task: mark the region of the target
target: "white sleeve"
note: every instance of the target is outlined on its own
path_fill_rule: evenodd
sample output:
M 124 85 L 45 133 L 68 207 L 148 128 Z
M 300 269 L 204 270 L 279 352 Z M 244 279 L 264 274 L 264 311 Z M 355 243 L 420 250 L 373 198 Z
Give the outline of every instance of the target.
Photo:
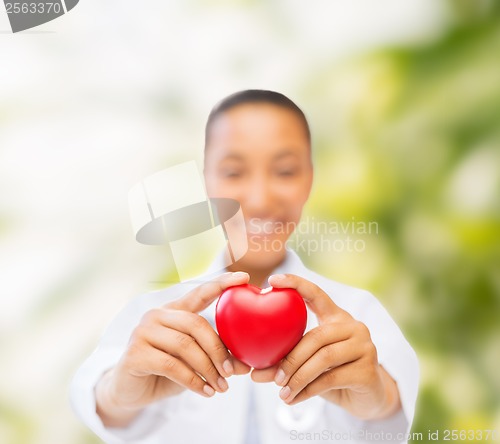
M 73 378 L 70 388 L 70 401 L 75 412 L 86 425 L 105 442 L 109 444 L 131 442 L 136 442 L 145 437 L 154 433 L 168 418 L 169 412 L 174 410 L 177 402 L 176 396 L 148 405 L 127 428 L 111 428 L 105 427 L 96 412 L 96 402 L 94 389 L 97 383 L 105 372 L 116 364 L 122 355 L 129 340 L 130 335 L 144 313 L 151 308 L 158 305 L 158 298 L 151 294 L 139 297 L 122 310 L 108 328 L 103 336 L 99 345 L 78 370 Z
M 386 310 L 374 296 L 363 290 L 358 301 L 360 304 L 355 311 L 354 317 L 365 324 L 369 328 L 372 340 L 377 349 L 379 362 L 397 383 L 402 406 L 402 410 L 391 417 L 384 420 L 370 421 L 361 420 L 343 411 L 344 420 L 356 434 L 356 440 L 360 442 L 406 442 L 413 420 L 418 390 L 419 376 L 419 368 L 417 356 L 397 325 Z

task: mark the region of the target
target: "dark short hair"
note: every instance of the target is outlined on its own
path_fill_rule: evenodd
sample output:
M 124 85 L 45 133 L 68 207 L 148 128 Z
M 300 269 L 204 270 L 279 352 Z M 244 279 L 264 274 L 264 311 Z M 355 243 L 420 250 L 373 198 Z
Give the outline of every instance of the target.
M 205 128 L 205 150 L 208 144 L 209 134 L 210 128 L 214 120 L 220 115 L 227 111 L 240 105 L 251 104 L 271 104 L 291 111 L 300 119 L 303 124 L 309 144 L 311 141 L 311 134 L 309 125 L 306 117 L 302 110 L 290 99 L 284 95 L 275 91 L 256 89 L 249 89 L 234 93 L 225 98 L 215 105 L 209 115 Z

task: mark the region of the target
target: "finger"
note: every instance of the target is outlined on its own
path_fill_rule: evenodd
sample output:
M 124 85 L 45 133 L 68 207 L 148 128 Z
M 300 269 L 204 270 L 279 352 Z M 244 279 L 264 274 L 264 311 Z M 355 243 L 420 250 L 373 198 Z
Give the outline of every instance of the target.
M 168 310 L 162 309 L 159 315 L 159 320 L 162 325 L 192 336 L 209 357 L 221 375 L 228 377 L 235 373 L 233 360 L 230 354 L 220 338 L 206 319 L 199 315 L 185 311 L 175 310 Z
M 277 371 L 279 367 L 279 363 L 275 365 L 264 369 L 253 369 L 251 375 L 251 379 L 255 382 L 261 383 L 272 382 L 274 379 Z
M 329 319 L 349 315 L 334 303 L 332 299 L 319 287 L 313 283 L 301 277 L 291 274 L 277 274 L 269 277 L 268 281 L 271 286 L 279 288 L 292 288 L 297 290 L 311 310 L 315 313 L 319 321 L 323 322 Z
M 249 275 L 244 272 L 236 272 L 234 273 L 226 273 L 210 281 L 205 282 L 188 293 L 184 296 L 174 301 L 167 304 L 166 307 L 174 309 L 188 311 L 193 313 L 197 313 L 208 307 L 224 290 L 231 286 L 239 285 L 247 283 L 249 280 Z
M 297 371 L 290 379 L 286 385 L 280 392 L 280 397 L 287 403 L 291 402 L 303 389 L 311 384 L 317 379 L 321 377 L 324 373 L 348 363 L 354 362 L 362 356 L 358 347 L 353 347 L 352 341 L 348 340 L 328 345 L 320 349 L 308 360 Z
M 149 369 L 148 373 L 155 375 L 164 377 L 185 388 L 197 393 L 202 396 L 206 397 L 210 397 L 215 394 L 215 390 L 189 367 L 180 360 L 171 355 L 153 347 L 151 347 L 144 361 L 144 367 Z
M 199 345 L 193 337 L 178 331 L 169 328 L 161 327 L 151 327 L 149 335 L 145 338 L 154 348 L 159 349 L 172 356 L 179 359 L 204 379 L 215 389 L 220 392 L 226 391 L 228 387 L 226 380 L 220 374 L 208 356 Z
M 231 359 L 233 364 L 234 370 L 234 375 L 241 375 L 249 373 L 251 369 L 251 367 L 244 363 L 239 360 L 233 356 Z
M 356 363 L 349 363 L 328 371 L 324 373 L 308 385 L 292 399 L 287 399 L 285 402 L 291 406 L 315 396 L 321 395 L 331 391 L 339 391 L 338 394 L 340 398 L 340 390 L 351 388 L 356 377 Z
M 280 366 L 275 375 L 275 381 L 277 385 L 283 386 L 287 384 L 292 375 L 296 373 L 299 368 L 319 350 L 327 345 L 337 343 L 349 339 L 352 334 L 352 329 L 349 323 L 338 323 L 334 324 L 323 324 L 307 332 L 299 342 L 292 350 L 282 361 Z

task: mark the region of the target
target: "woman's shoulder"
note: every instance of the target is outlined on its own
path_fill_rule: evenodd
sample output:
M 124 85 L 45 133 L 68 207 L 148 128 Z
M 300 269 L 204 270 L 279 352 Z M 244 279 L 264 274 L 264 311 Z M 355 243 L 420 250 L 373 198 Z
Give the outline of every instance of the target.
M 337 305 L 352 314 L 363 312 L 367 310 L 372 310 L 382 308 L 380 301 L 368 290 L 352 286 L 322 275 L 314 271 L 304 267 L 304 278 L 312 282 L 322 289 Z
M 192 279 L 191 281 L 173 283 L 170 285 L 163 288 L 155 289 L 145 292 L 137 296 L 130 301 L 130 304 L 135 306 L 137 308 L 148 308 L 159 307 L 183 296 L 202 283 Z

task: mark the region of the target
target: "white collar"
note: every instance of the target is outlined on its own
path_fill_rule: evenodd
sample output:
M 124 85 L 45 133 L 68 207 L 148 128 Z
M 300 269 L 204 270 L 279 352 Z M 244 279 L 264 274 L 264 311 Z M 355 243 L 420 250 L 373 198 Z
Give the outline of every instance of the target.
M 300 274 L 301 271 L 306 269 L 306 268 L 295 251 L 287 248 L 284 260 L 275 268 L 271 274 L 280 274 L 293 272 L 295 274 Z M 224 265 L 223 257 L 224 258 L 223 252 L 217 255 L 217 256 L 205 273 L 202 274 L 203 278 L 213 278 L 227 271 Z

